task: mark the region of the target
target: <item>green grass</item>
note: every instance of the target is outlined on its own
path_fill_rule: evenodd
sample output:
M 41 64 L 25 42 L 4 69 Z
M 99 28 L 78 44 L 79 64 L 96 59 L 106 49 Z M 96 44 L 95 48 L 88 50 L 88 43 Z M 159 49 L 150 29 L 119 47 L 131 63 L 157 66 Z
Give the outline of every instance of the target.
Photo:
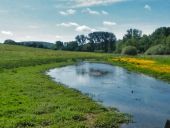
M 70 128 L 79 128 L 92 127 L 101 128 L 105 127 L 105 125 L 109 128 L 113 127 L 118 128 L 120 124 L 128 122 L 128 116 L 114 109 L 106 108 L 99 104 L 93 101 L 92 99 L 85 95 L 82 95 L 81 92 L 66 87 L 56 83 L 51 80 L 44 72 L 50 68 L 62 66 L 75 63 L 75 59 L 97 59 L 97 60 L 106 58 L 111 55 L 106 55 L 104 56 L 100 54 L 83 53 L 54 51 L 28 48 L 16 46 L 0 45 L 1 64 L 0 83 L 0 126 L 3 128 L 13 128 L 34 127 L 41 128 L 39 127 Z
M 84 59 L 93 59 L 95 58 L 96 60 L 100 59 L 100 60 L 112 55 L 106 54 L 93 53 L 81 52 L 82 53 L 74 52 L 70 52 L 64 51 L 66 52 L 60 51 L 56 51 L 44 49 L 32 48 L 20 46 L 16 46 L 4 45 L 0 44 L 0 68 L 1 70 L 5 68 L 5 69 L 8 68 L 8 69 L 17 67 L 26 66 L 31 66 L 39 64 L 47 64 L 51 63 L 71 60 Z
M 170 55 L 162 55 L 164 56 L 158 55 L 154 55 L 156 56 L 140 56 L 143 58 L 150 59 L 154 60 L 160 64 L 165 64 L 170 65 Z
M 141 72 L 147 74 L 170 81 L 170 74 L 158 74 L 152 71 L 146 70 L 142 70 L 134 67 L 133 65 L 116 63 L 109 61 L 109 60 L 117 55 L 98 53 L 75 52 L 57 51 L 24 47 L 22 46 L 16 46 L 4 45 L 0 44 L 0 127 L 5 128 L 13 128 L 34 127 L 41 128 L 39 127 L 58 128 L 83 128 L 87 127 L 94 128 L 118 128 L 122 123 L 126 123 L 130 120 L 127 115 L 119 112 L 115 109 L 107 108 L 104 107 L 100 104 L 93 101 L 92 99 L 78 91 L 71 89 L 59 84 L 52 81 L 44 72 L 51 68 L 64 66 L 65 65 L 74 64 L 78 60 L 101 61 L 122 66 L 133 71 Z M 170 65 L 170 60 L 169 56 L 137 56 L 148 59 L 153 59 L 161 64 L 165 64 Z
M 145 74 L 156 78 L 167 82 L 170 83 L 170 73 L 160 72 L 155 71 L 147 68 L 140 68 L 136 66 L 138 65 L 129 63 L 114 62 L 110 60 L 109 59 L 110 64 L 117 65 L 125 68 L 131 71 L 132 71 Z M 162 67 L 160 66 L 165 65 L 170 66 L 170 55 L 154 55 L 150 56 L 142 55 L 138 55 L 140 56 L 136 56 L 136 58 L 141 58 L 143 59 L 152 60 L 156 62 L 156 65 Z M 120 57 L 126 57 L 124 56 L 117 56 Z M 135 56 L 131 56 L 129 57 L 134 57 Z M 130 56 L 126 56 L 128 57 Z

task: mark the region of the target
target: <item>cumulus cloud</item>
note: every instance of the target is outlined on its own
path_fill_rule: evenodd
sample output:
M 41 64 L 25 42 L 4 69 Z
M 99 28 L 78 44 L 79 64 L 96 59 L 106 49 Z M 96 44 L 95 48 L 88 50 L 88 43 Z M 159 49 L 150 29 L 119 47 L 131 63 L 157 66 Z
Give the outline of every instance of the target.
M 104 15 L 108 15 L 109 13 L 103 10 L 100 12 Z
M 90 27 L 85 25 L 81 25 L 75 22 L 73 22 L 63 23 L 65 22 L 58 24 L 55 26 L 60 27 L 64 27 L 69 28 L 70 27 L 74 28 L 75 31 L 80 32 L 91 32 L 96 31 L 96 30 Z
M 63 23 L 65 22 L 58 24 L 57 25 L 57 26 L 66 27 L 76 27 L 81 26 L 77 23 L 73 22 Z
M 1 33 L 2 34 L 4 35 L 13 36 L 13 33 L 10 31 L 2 30 Z
M 100 15 L 100 12 L 92 10 L 89 8 L 86 9 L 81 12 L 87 13 L 93 15 Z
M 88 7 L 98 5 L 104 5 L 111 4 L 124 1 L 128 1 L 126 0 L 71 0 L 75 2 L 75 7 Z
M 147 11 L 151 11 L 151 5 L 150 7 L 147 3 L 144 7 L 144 9 L 149 10 Z
M 77 11 L 73 9 L 69 9 L 65 11 L 62 11 L 58 12 L 62 15 L 66 16 L 70 15 L 74 15 L 76 12 Z
M 114 22 L 108 21 L 104 21 L 103 24 L 105 26 L 112 27 L 116 25 L 118 25 Z
M 97 31 L 95 29 L 88 27 L 90 26 L 83 25 L 78 27 L 75 29 L 77 32 L 90 32 Z
M 100 12 L 101 11 L 96 11 L 89 8 L 87 8 L 81 11 L 84 13 L 87 13 L 93 15 L 108 15 L 109 13 L 103 10 Z

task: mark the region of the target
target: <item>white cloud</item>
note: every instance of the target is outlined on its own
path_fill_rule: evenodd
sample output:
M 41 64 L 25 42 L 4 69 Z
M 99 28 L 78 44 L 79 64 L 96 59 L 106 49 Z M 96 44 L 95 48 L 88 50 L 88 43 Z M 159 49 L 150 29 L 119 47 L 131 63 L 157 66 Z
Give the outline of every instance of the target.
M 108 15 L 109 13 L 103 10 L 100 12 L 104 15 Z
M 75 29 L 77 32 L 90 32 L 97 31 L 95 29 L 88 27 L 90 26 L 83 25 L 78 27 Z
M 95 29 L 94 29 L 86 25 L 81 25 L 75 22 L 73 22 L 63 23 L 65 22 L 58 24 L 55 26 L 60 27 L 67 27 L 65 28 L 73 27 L 75 31 L 80 32 L 92 32 L 97 30 Z
M 87 13 L 93 15 L 100 15 L 100 12 L 92 10 L 89 8 L 86 9 L 81 12 Z
M 82 13 L 87 13 L 93 15 L 102 15 L 100 14 L 104 15 L 108 15 L 109 13 L 103 10 L 101 12 L 93 10 L 89 8 L 85 8 L 87 9 L 82 10 Z
M 1 33 L 2 34 L 4 35 L 13 36 L 13 33 L 10 31 L 2 30 Z
M 119 2 L 125 1 L 127 0 L 71 0 L 75 2 L 75 3 L 74 7 L 88 7 L 98 5 L 104 5 L 111 4 Z
M 149 10 L 147 11 L 151 11 L 151 5 L 150 7 L 147 3 L 144 7 L 144 9 Z
M 67 23 L 63 23 L 57 24 L 57 26 L 68 27 L 76 27 L 81 26 L 77 23 L 73 22 L 69 22 Z
M 114 22 L 108 21 L 104 21 L 103 24 L 105 26 L 112 27 L 116 25 L 118 25 Z
M 65 11 L 62 11 L 58 12 L 62 15 L 66 16 L 70 15 L 74 15 L 76 12 L 77 11 L 73 9 L 69 9 Z
M 58 39 L 62 39 L 62 36 L 58 35 L 54 36 Z

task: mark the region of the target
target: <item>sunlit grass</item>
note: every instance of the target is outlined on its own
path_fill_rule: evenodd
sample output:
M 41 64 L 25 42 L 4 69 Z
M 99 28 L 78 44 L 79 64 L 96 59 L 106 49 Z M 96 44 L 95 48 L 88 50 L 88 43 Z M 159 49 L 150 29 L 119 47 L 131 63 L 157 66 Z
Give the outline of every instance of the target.
M 119 112 L 114 109 L 108 109 L 97 103 L 87 96 L 81 94 L 81 92 L 63 86 L 52 81 L 49 77 L 44 74 L 44 72 L 51 68 L 58 67 L 66 65 L 75 63 L 77 61 L 81 61 L 85 60 L 105 62 L 122 66 L 130 70 L 139 72 L 147 74 L 165 80 L 170 81 L 170 74 L 162 71 L 169 71 L 170 61 L 170 56 L 138 56 L 134 58 L 129 57 L 125 58 L 121 61 L 121 56 L 119 55 L 99 53 L 75 52 L 58 51 L 43 49 L 31 48 L 19 46 L 15 46 L 5 45 L 0 44 L 0 105 L 0 126 L 6 128 L 21 127 L 19 128 L 28 127 L 35 127 L 74 128 L 96 127 L 101 128 L 106 127 L 118 127 L 122 123 L 128 122 L 127 116 Z M 156 64 L 161 72 L 155 71 Z M 150 65 L 150 68 L 142 67 L 146 65 Z M 168 67 L 167 70 L 164 65 Z
M 103 59 L 109 55 L 104 56 L 101 54 L 83 53 L 56 51 L 29 48 L 17 46 L 0 45 L 0 54 L 2 58 L 0 62 L 1 66 L 0 81 L 0 95 L 1 93 L 0 102 L 0 126 L 6 128 L 13 128 L 34 127 L 41 128 L 39 127 L 62 128 L 79 128 L 92 127 L 103 126 L 103 124 L 107 124 L 109 127 L 113 126 L 117 128 L 123 123 L 128 122 L 128 116 L 113 109 L 108 109 L 97 103 L 87 96 L 81 94 L 81 92 L 66 87 L 60 84 L 53 82 L 45 73 L 49 68 L 53 68 L 75 63 L 75 59 Z M 111 123 L 108 123 L 108 118 L 110 119 Z M 100 119 L 103 122 L 99 122 Z
M 170 79 L 170 56 L 147 56 L 143 57 L 117 57 L 112 59 L 112 61 L 123 65 L 123 66 L 127 67 L 132 70 L 139 71 L 144 73 L 149 74 L 162 79 L 167 80 L 169 81 Z

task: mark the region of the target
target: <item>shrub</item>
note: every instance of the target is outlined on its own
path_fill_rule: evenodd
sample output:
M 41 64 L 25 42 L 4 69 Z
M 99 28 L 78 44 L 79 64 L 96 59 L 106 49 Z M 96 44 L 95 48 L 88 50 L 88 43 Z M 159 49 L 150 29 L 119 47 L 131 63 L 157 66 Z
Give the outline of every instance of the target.
M 122 54 L 125 55 L 137 55 L 137 48 L 133 46 L 127 46 L 122 49 Z
M 150 55 L 161 55 L 170 54 L 170 49 L 167 45 L 159 44 L 154 46 L 153 46 L 148 49 L 145 53 L 145 54 Z

